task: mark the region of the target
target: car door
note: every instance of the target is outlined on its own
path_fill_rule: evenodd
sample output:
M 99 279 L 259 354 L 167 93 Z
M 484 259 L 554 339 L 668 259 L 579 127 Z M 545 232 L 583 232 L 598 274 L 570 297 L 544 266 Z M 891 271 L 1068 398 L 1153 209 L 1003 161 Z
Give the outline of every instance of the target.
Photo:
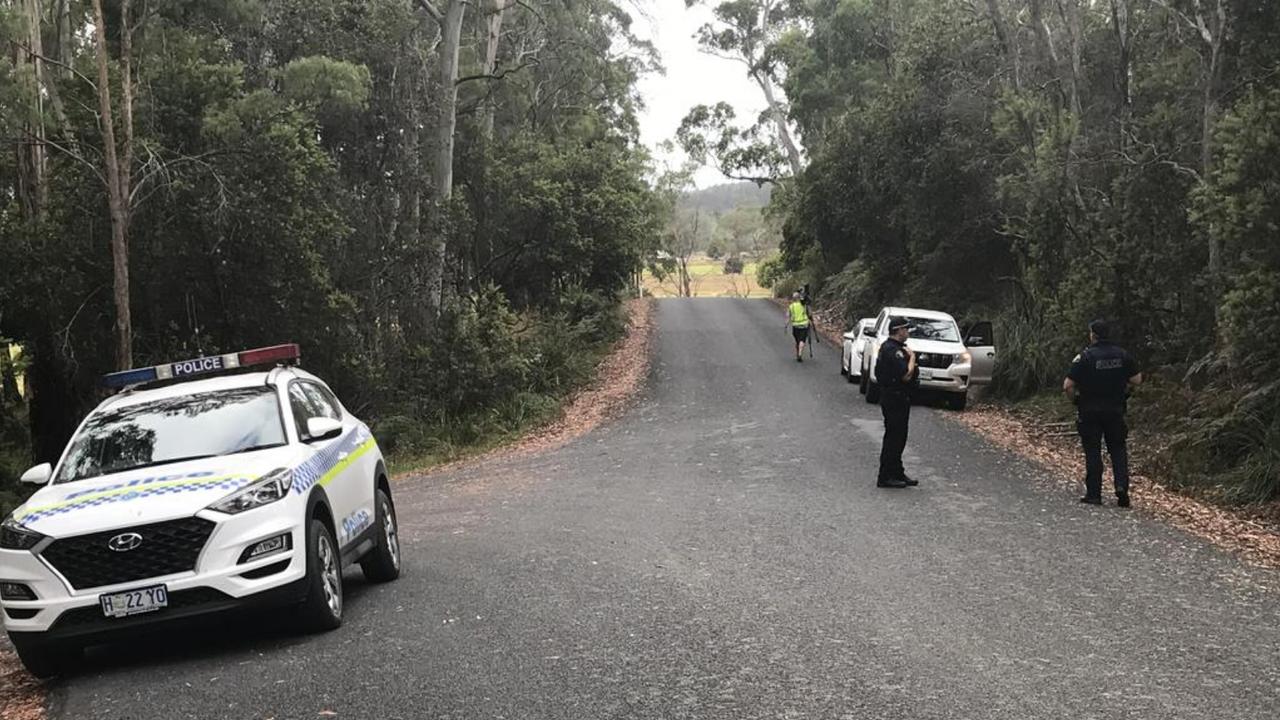
M 875 366 L 879 348 L 884 339 L 887 339 L 888 309 L 883 309 L 877 317 L 873 326 L 873 335 L 866 337 L 866 342 L 864 346 L 864 358 L 863 363 L 868 377 L 873 383 L 876 379 L 875 374 Z
M 992 322 L 982 321 L 974 324 L 968 328 L 964 334 L 965 344 L 971 356 L 971 370 L 970 383 L 975 384 L 984 384 L 991 383 L 992 379 L 996 355 L 995 341 Z
M 369 464 L 375 461 L 373 454 L 359 452 L 363 426 L 353 417 L 344 411 L 337 399 L 327 387 L 309 380 L 302 380 L 297 383 L 318 415 L 340 421 L 343 426 L 342 434 L 331 442 L 335 443 L 329 451 L 327 483 L 324 487 L 333 506 L 340 545 L 345 546 L 371 525 L 373 520 L 373 469 Z

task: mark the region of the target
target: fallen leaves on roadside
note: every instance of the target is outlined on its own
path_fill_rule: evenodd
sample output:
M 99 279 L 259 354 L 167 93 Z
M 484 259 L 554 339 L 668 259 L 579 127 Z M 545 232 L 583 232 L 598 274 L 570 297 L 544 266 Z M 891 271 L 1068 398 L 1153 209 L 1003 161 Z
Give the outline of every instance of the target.
M 1153 477 L 1139 472 L 1132 472 L 1131 485 L 1136 509 L 1149 512 L 1168 521 L 1175 526 L 1240 556 L 1249 563 L 1265 567 L 1280 568 L 1280 504 L 1248 508 L 1228 508 L 1214 505 L 1177 492 Z M 980 405 L 965 412 L 946 415 L 994 444 L 1038 463 L 1051 471 L 1050 477 L 1061 484 L 1083 489 L 1084 460 L 1077 437 L 1029 415 L 990 405 Z
M 27 672 L 17 657 L 7 648 L 0 648 L 0 720 L 41 720 L 45 717 L 44 706 L 44 689 L 40 682 Z

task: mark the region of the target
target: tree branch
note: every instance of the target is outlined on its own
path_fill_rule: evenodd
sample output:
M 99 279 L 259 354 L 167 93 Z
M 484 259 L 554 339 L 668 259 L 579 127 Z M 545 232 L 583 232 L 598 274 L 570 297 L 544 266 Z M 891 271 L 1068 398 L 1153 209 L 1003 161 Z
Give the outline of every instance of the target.
M 421 8 L 434 20 L 438 23 L 443 24 L 444 18 L 444 14 L 427 0 L 417 0 L 417 4 Z
M 71 66 L 55 59 L 42 54 L 34 52 L 29 46 L 14 42 L 13 45 L 32 57 L 36 58 L 44 62 L 64 69 L 69 71 L 88 84 L 96 93 L 97 87 L 95 82 Z
M 502 80 L 506 75 L 514 73 L 531 66 L 540 64 L 536 59 L 523 63 L 513 68 L 490 74 L 481 73 L 460 78 L 455 81 L 455 85 L 459 86 L 467 82 L 478 80 Z

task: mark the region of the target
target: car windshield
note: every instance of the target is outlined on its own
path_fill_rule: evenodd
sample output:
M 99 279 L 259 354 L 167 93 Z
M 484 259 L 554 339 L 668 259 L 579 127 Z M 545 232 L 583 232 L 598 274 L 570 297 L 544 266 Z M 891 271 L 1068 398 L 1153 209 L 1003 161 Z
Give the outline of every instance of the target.
M 927 319 L 913 317 L 909 319 L 912 325 L 909 331 L 909 338 L 950 342 L 960 342 L 958 329 L 954 321 L 947 319 Z
M 187 395 L 106 410 L 92 415 L 74 439 L 54 483 L 71 482 L 140 468 L 280 446 L 287 442 L 276 389 L 270 387 L 254 387 Z

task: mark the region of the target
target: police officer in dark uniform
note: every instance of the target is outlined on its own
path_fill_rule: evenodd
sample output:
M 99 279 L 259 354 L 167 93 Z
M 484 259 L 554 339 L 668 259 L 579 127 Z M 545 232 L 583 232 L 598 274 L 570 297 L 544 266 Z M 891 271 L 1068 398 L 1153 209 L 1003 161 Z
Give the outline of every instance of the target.
M 1086 494 L 1079 502 L 1100 506 L 1103 465 L 1101 447 L 1105 441 L 1112 465 L 1116 495 L 1119 507 L 1130 507 L 1127 447 L 1127 429 L 1125 413 L 1129 388 L 1142 383 L 1142 377 L 1133 358 L 1123 349 L 1110 341 L 1110 328 L 1104 320 L 1096 320 L 1089 324 L 1090 345 L 1074 359 L 1063 385 L 1064 393 L 1078 406 L 1078 428 L 1086 459 Z
M 889 320 L 890 338 L 880 347 L 876 362 L 875 375 L 880 391 L 880 402 L 885 424 L 885 430 L 877 482 L 878 487 L 902 488 L 919 484 L 906 476 L 901 457 L 907 443 L 911 402 L 910 393 L 918 381 L 916 357 L 906 345 L 910 324 L 905 318 L 894 317 Z

